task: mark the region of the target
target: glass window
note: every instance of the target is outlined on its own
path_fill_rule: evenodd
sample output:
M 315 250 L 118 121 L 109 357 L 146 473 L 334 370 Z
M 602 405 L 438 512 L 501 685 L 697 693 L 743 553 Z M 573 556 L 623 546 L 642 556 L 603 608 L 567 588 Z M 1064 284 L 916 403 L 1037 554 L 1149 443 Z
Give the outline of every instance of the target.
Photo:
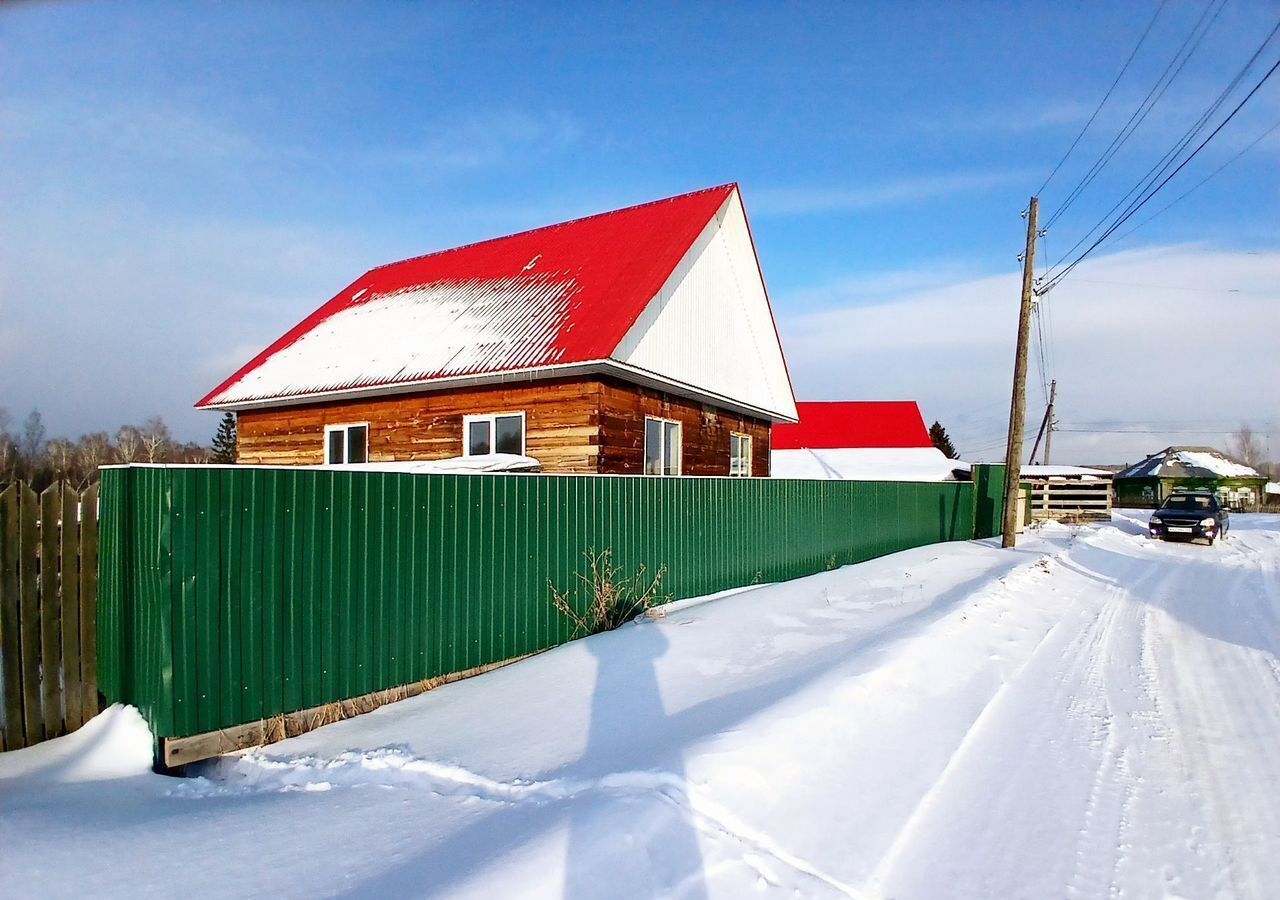
M 352 464 L 367 463 L 367 426 L 352 426 L 347 429 L 347 462 Z
M 668 421 L 663 423 L 664 429 L 664 456 L 663 475 L 680 475 L 681 454 L 680 427 L 678 423 Z
M 360 424 L 327 426 L 325 430 L 325 463 L 330 464 L 356 464 L 368 462 L 368 424 Z
M 469 421 L 468 430 L 467 455 L 484 455 L 490 453 L 490 436 L 491 422 L 487 419 Z
M 488 415 L 465 416 L 464 421 L 464 455 L 483 455 L 493 453 L 520 455 L 525 454 L 525 416 L 523 412 Z
M 522 455 L 524 450 L 523 441 L 523 415 L 518 415 L 495 416 L 494 439 L 496 453 Z
M 736 477 L 749 477 L 751 473 L 751 455 L 752 439 L 749 435 L 731 434 L 730 439 L 730 456 L 729 475 Z
M 681 428 L 678 422 L 655 418 L 646 418 L 645 427 L 644 460 L 644 474 L 679 475 L 681 471 Z
M 644 461 L 644 475 L 657 475 L 662 474 L 662 420 L 647 418 L 645 422 Z

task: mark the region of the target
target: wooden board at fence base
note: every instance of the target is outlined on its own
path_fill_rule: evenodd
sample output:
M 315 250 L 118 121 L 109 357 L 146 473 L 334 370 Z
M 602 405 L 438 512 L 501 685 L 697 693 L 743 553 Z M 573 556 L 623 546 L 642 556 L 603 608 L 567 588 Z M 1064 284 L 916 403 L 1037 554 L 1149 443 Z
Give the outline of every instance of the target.
M 162 739 L 161 756 L 164 767 L 171 768 L 241 750 L 277 742 L 365 713 L 397 701 L 411 698 L 439 686 L 482 674 L 526 659 L 535 654 L 527 655 L 479 666 L 467 670 L 364 695 L 354 698 L 187 737 Z

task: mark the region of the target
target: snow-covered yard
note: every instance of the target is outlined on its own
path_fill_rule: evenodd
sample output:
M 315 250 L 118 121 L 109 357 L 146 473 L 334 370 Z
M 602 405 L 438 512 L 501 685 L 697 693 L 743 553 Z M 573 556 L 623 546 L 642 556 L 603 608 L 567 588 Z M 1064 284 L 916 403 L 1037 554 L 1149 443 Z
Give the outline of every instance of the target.
M 1152 543 L 1142 535 L 1145 516 L 1118 514 L 1112 525 L 1071 529 L 1051 524 L 1010 553 L 984 541 L 928 547 L 789 583 L 751 588 L 725 599 L 681 606 L 657 622 L 632 625 L 251 754 L 206 765 L 199 778 L 178 780 L 149 773 L 149 737 L 131 710 L 111 710 L 72 737 L 0 757 L 0 884 L 6 894 L 201 896 L 728 897 L 1230 897 L 1275 895 L 1280 868 L 1280 516 L 1236 516 L 1229 539 L 1212 546 Z

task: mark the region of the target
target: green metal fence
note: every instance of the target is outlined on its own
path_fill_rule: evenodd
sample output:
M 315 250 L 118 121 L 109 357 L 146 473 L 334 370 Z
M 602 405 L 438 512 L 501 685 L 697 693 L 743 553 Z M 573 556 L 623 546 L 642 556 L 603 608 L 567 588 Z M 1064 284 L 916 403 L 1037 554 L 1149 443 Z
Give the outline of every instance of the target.
M 667 567 L 662 591 L 681 599 L 757 582 L 786 580 L 920 545 L 974 536 L 977 508 L 973 484 L 832 482 L 759 479 L 496 475 L 458 476 L 231 467 L 130 467 L 104 469 L 101 494 L 100 687 L 109 700 L 136 704 L 160 738 L 192 735 L 349 698 L 542 650 L 572 638 L 568 624 L 553 608 L 548 582 L 572 587 L 589 551 L 610 549 L 622 572 Z

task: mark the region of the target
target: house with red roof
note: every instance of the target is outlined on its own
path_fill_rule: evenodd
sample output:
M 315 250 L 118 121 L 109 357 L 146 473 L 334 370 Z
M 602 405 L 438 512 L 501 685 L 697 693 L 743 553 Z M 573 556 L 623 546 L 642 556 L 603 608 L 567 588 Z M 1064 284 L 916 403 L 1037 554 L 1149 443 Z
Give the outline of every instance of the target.
M 508 453 L 533 457 L 549 472 L 572 472 L 768 476 L 771 428 L 798 418 L 790 380 L 739 189 L 730 184 L 379 266 L 365 273 L 256 355 L 199 401 L 197 407 L 237 413 L 239 462 L 286 465 L 388 463 Z
M 843 401 L 839 402 L 801 402 L 797 404 L 798 419 L 796 423 L 778 425 L 773 431 L 772 476 L 783 478 L 885 481 L 945 481 L 968 477 L 968 465 L 947 457 L 933 445 L 917 403 L 913 401 Z

